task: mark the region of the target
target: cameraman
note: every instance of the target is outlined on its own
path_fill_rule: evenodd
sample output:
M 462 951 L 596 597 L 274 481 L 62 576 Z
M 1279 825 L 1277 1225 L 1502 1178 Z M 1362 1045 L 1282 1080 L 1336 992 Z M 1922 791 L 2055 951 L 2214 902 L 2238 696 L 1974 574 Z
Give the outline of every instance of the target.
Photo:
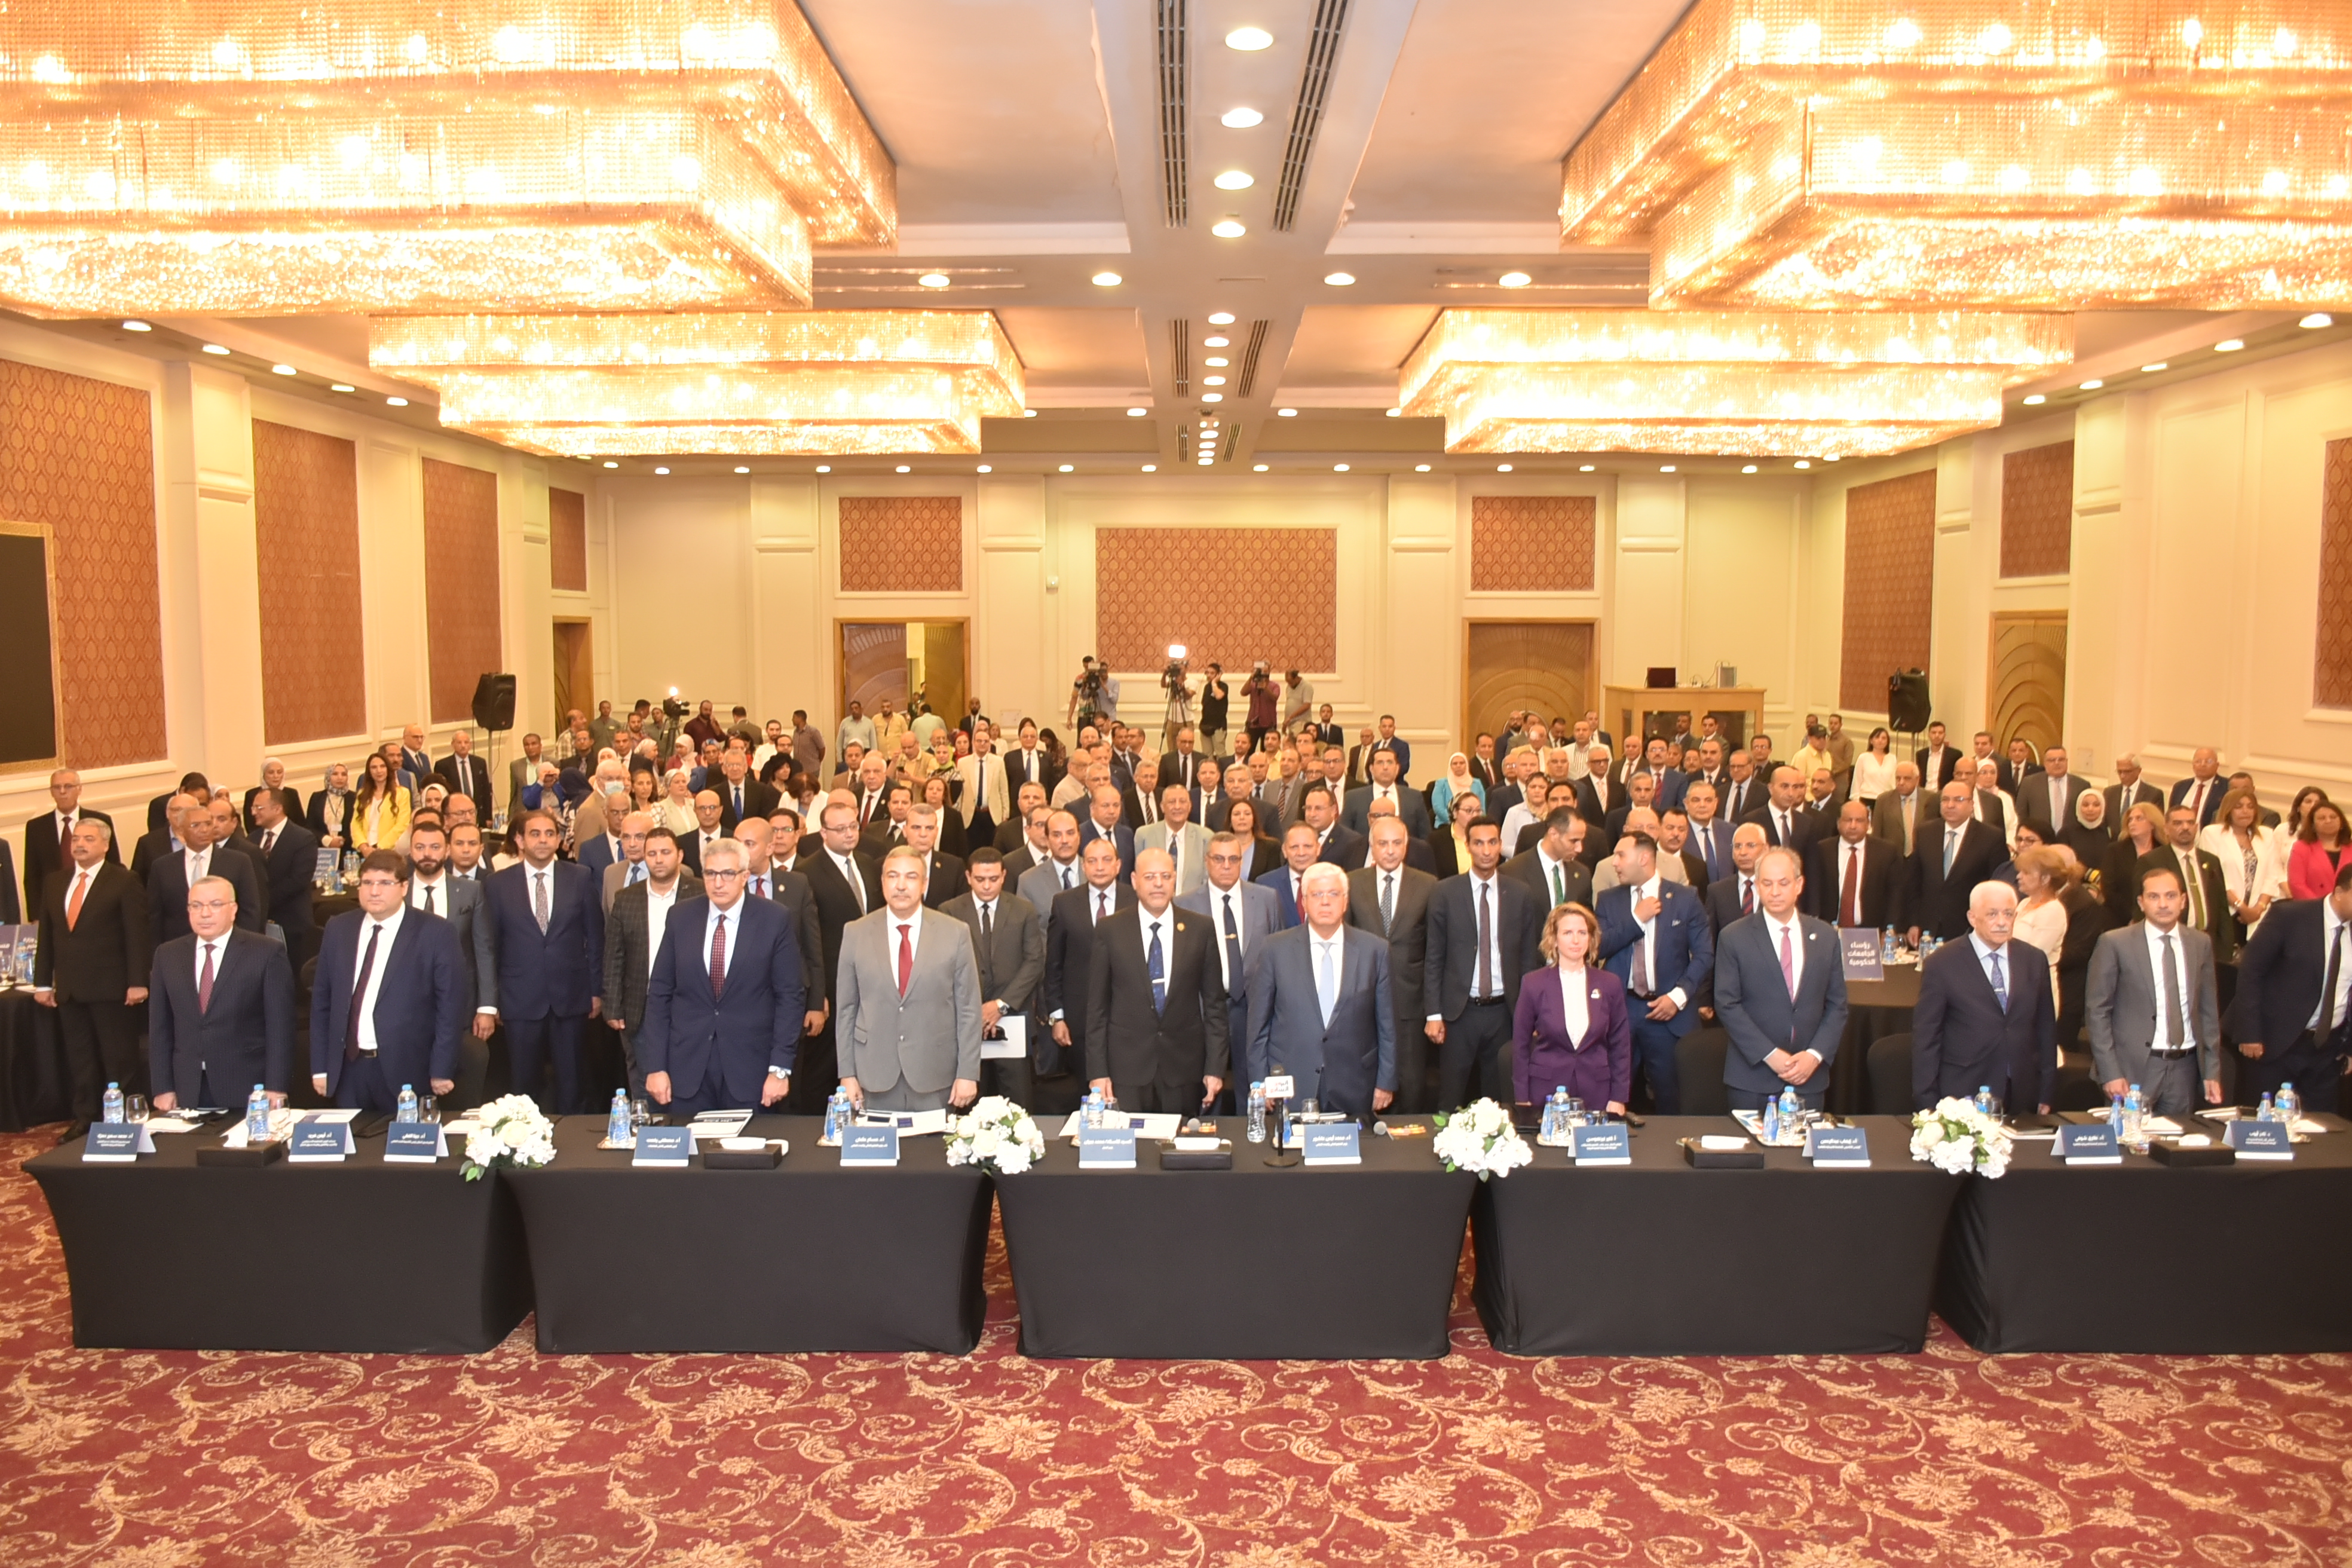
M 1208 663 L 1200 696 L 1200 717 L 1197 737 L 1198 747 L 1202 755 L 1221 758 L 1224 755 L 1229 708 L 1229 691 L 1219 663 L 1213 660 Z
M 1259 751 L 1265 735 L 1276 728 L 1279 685 L 1270 677 L 1265 660 L 1259 660 L 1254 665 L 1253 673 L 1245 683 L 1243 694 L 1246 700 L 1246 731 L 1253 752 Z
M 1174 751 L 1177 731 L 1192 723 L 1188 666 L 1184 658 L 1171 656 L 1160 677 L 1160 684 L 1168 695 L 1163 724 L 1163 751 Z

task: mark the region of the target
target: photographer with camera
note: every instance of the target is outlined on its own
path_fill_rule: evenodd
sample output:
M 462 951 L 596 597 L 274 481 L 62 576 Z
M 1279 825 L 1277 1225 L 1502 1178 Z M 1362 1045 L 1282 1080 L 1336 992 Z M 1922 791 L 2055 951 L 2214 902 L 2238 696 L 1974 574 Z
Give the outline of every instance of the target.
M 1186 647 L 1176 643 L 1169 647 L 1169 661 L 1161 672 L 1160 684 L 1168 695 L 1163 722 L 1163 751 L 1173 751 L 1178 731 L 1192 721 Z
M 1265 660 L 1258 660 L 1254 666 L 1252 674 L 1244 685 L 1243 694 L 1246 701 L 1245 727 L 1253 753 L 1259 750 L 1265 736 L 1276 728 L 1280 687 L 1271 677 Z

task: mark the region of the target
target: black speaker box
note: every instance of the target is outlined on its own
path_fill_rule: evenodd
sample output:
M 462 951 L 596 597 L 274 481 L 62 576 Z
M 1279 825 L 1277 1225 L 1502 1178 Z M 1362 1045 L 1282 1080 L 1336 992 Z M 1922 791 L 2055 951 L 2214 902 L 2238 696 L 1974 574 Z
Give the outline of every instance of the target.
M 1931 720 L 1931 706 L 1927 675 L 1916 669 L 1897 672 L 1889 676 L 1888 683 L 1888 706 L 1889 726 L 1893 730 L 1916 733 L 1926 729 Z
M 516 700 L 516 677 L 509 673 L 484 673 L 478 677 L 471 709 L 474 724 L 488 731 L 506 731 L 513 727 Z

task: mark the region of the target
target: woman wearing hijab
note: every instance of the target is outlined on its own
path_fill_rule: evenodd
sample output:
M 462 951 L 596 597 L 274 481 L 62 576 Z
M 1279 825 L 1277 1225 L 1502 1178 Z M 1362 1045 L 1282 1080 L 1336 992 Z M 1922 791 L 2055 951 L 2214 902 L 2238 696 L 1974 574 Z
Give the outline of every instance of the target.
M 2072 849 L 2079 867 L 2094 871 L 2101 869 L 2115 838 L 2115 828 L 2106 821 L 2104 792 L 2089 788 L 2077 797 L 2073 821 L 2052 837 L 2051 842 Z
M 1446 773 L 1435 783 L 1431 800 L 1433 819 L 1440 823 L 1450 823 L 1452 819 L 1452 801 L 1465 794 L 1475 794 L 1483 812 L 1486 797 L 1486 787 L 1473 773 L 1466 754 L 1457 752 L 1450 756 Z
M 243 800 L 243 816 L 247 834 L 258 836 L 260 828 L 254 816 L 253 808 L 255 799 L 266 790 L 274 790 L 279 795 L 288 821 L 300 822 L 304 816 L 302 797 L 299 791 L 288 785 L 286 765 L 280 759 L 268 758 L 263 764 L 260 784 L 247 790 Z

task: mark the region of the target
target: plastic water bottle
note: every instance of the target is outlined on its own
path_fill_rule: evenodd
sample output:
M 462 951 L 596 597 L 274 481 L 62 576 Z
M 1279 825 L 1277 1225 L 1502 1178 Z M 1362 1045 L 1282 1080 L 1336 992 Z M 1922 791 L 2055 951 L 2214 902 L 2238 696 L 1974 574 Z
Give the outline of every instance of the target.
M 248 1144 L 267 1142 L 270 1133 L 270 1104 L 265 1086 L 257 1082 L 249 1095 L 246 1109 L 246 1127 Z
M 2272 1121 L 2278 1119 L 2273 1095 L 2265 1091 L 2256 1111 L 2254 1121 L 2265 1122 Z
M 109 1124 L 121 1124 L 126 1121 L 124 1098 L 118 1082 L 110 1081 L 102 1098 L 102 1121 Z
M 1996 1109 L 1992 1092 L 1988 1085 L 1980 1085 L 1974 1098 L 1974 1107 L 1979 1113 L 1989 1118 L 1996 1114 Z
M 626 1089 L 616 1089 L 609 1107 L 605 1142 L 617 1146 L 634 1146 L 634 1133 Z
M 2275 1105 L 2277 1120 L 2288 1126 L 2291 1134 L 2294 1122 L 2299 1118 L 2301 1108 L 2299 1095 L 2291 1082 L 2283 1085 L 2277 1092 Z
M 1768 1145 L 1778 1143 L 1780 1138 L 1780 1129 L 1778 1100 L 1768 1100 L 1762 1112 L 1761 1122 L 1761 1140 Z
M 2124 1101 L 2124 1141 L 2136 1150 L 2143 1148 L 2146 1142 L 2144 1127 L 2146 1102 L 2140 1085 L 2131 1084 Z
M 396 1100 L 394 1121 L 400 1123 L 415 1123 L 419 1120 L 417 1097 L 412 1086 L 404 1083 L 402 1087 Z
M 1251 1083 L 1247 1105 L 1247 1141 L 1254 1143 L 1264 1143 L 1267 1134 L 1267 1103 L 1263 1080 Z
M 2122 1096 L 2110 1090 L 2107 1121 L 2120 1146 L 2123 1141 L 2125 1125 Z
M 1785 1131 L 1793 1136 L 1801 1129 L 1803 1119 L 1803 1108 L 1801 1096 L 1794 1085 L 1786 1085 L 1780 1097 L 1780 1121 Z
M 1895 929 L 1891 925 L 1881 928 L 1881 957 L 1883 965 L 1893 965 L 1898 954 L 1898 943 Z

